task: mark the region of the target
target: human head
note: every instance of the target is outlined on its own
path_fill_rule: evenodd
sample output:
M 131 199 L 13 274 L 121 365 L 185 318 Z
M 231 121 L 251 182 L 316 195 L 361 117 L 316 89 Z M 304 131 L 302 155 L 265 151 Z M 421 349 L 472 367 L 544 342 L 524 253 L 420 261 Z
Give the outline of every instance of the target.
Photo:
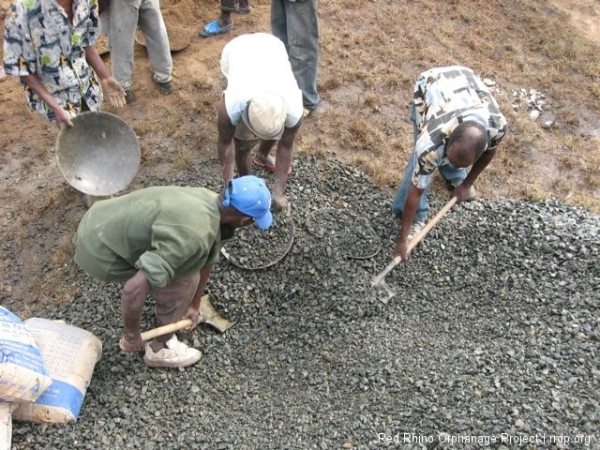
M 479 123 L 472 121 L 465 121 L 457 126 L 451 133 L 446 147 L 447 151 L 447 157 L 449 161 L 454 167 L 461 168 L 468 167 L 478 160 L 482 153 L 486 150 L 488 142 L 486 129 Z
M 247 127 L 260 139 L 267 140 L 276 140 L 280 139 L 284 129 L 286 114 L 284 99 L 278 94 L 271 92 L 262 92 L 251 99 L 248 103 L 242 114 L 242 118 Z
M 271 199 L 271 195 L 267 186 L 264 180 L 252 175 L 248 175 L 237 178 L 231 180 L 228 184 L 223 195 L 222 204 L 223 207 L 233 207 L 240 213 L 253 219 L 256 226 L 260 229 L 265 229 L 269 228 L 272 222 L 272 215 L 270 211 Z

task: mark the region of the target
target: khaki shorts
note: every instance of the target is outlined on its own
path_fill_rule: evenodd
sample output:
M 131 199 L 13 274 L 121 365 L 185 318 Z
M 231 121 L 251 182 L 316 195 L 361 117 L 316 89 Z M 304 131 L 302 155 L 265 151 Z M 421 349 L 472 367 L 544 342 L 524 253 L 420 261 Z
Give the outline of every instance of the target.
M 150 295 L 155 299 L 155 323 L 156 327 L 163 326 L 181 320 L 185 315 L 198 288 L 200 280 L 200 273 L 199 272 L 189 277 L 171 282 L 170 284 L 162 288 L 151 289 Z M 161 341 L 167 341 L 173 334 L 173 333 L 157 338 Z

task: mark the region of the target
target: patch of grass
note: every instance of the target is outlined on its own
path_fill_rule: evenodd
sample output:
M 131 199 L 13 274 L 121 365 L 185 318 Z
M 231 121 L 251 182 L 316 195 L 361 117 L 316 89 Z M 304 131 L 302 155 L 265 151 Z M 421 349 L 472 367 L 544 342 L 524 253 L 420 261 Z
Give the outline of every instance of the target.
M 195 154 L 189 147 L 183 146 L 180 144 L 176 144 L 175 149 L 177 157 L 173 163 L 173 168 L 178 171 L 183 170 L 188 167 L 193 163 Z
M 205 90 L 203 91 L 212 90 L 214 87 L 214 83 L 212 79 L 206 76 L 202 76 L 193 80 L 192 83 L 193 88 L 200 90 Z
M 600 215 L 600 200 L 599 198 L 584 194 L 576 194 L 569 198 L 567 203 L 572 205 L 581 207 L 585 209 L 593 212 Z
M 362 102 L 365 107 L 370 109 L 373 111 L 377 111 L 380 107 L 380 95 L 379 97 L 376 93 L 370 92 L 364 95 L 362 99 Z
M 564 123 L 568 125 L 575 126 L 579 125 L 579 118 L 574 111 L 570 110 L 564 110 L 559 113 L 559 119 L 560 119 L 565 122 Z
M 54 253 L 52 257 L 52 262 L 55 267 L 61 267 L 66 265 L 72 261 L 74 254 L 73 243 L 72 245 L 71 239 L 71 235 L 61 238 Z
M 527 185 L 524 190 L 523 193 L 524 198 L 537 202 L 543 202 L 547 200 L 552 197 L 552 194 L 543 190 L 539 186 L 533 185 Z
M 43 301 L 51 301 L 59 303 L 71 301 L 79 294 L 79 288 L 76 284 L 64 285 L 63 269 L 58 271 L 53 272 L 42 280 L 35 286 L 33 286 L 33 290 L 40 292 L 40 296 Z
M 138 137 L 142 137 L 146 136 L 149 132 L 153 131 L 154 127 L 152 123 L 148 121 L 140 121 L 133 124 L 132 127 L 135 133 Z
M 594 190 L 598 190 L 600 187 L 600 165 L 597 163 L 588 163 L 590 164 L 584 162 L 583 169 L 583 181 L 588 188 Z
M 321 92 L 325 92 L 337 89 L 338 88 L 342 85 L 342 83 L 340 79 L 336 77 L 327 77 L 329 78 L 321 79 L 319 82 L 318 86 Z
M 360 117 L 353 118 L 346 123 L 346 127 L 342 132 L 341 140 L 343 147 L 347 150 L 351 150 L 366 151 L 373 157 L 380 155 L 382 144 L 381 134 L 372 124 L 364 120 Z
M 568 182 L 563 178 L 559 176 L 554 178 L 551 183 L 552 192 L 557 195 L 565 197 L 570 193 L 570 187 Z

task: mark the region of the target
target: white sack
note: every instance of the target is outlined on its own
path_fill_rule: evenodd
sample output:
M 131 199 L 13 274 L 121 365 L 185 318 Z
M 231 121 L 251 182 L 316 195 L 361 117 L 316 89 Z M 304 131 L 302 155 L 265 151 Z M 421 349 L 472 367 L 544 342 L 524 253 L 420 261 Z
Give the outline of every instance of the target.
M 44 364 L 42 357 L 34 339 L 25 326 L 21 319 L 5 308 L 0 306 L 0 401 L 15 402 L 28 402 L 35 401 L 50 385 L 52 381 Z
M 32 318 L 24 322 L 27 329 L 34 337 L 40 350 L 45 365 L 52 379 L 52 385 L 33 403 L 16 405 L 12 415 L 13 419 L 36 422 L 63 423 L 77 421 L 86 391 L 92 377 L 95 365 L 100 359 L 102 352 L 102 345 L 100 340 L 90 332 L 61 322 L 38 318 Z

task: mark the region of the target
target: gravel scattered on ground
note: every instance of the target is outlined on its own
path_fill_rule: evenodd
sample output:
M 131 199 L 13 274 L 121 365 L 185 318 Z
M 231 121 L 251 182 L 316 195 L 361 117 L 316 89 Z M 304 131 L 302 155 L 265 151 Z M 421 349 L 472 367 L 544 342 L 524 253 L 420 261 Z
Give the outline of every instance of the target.
M 97 282 L 81 272 L 64 283 L 77 283 L 80 292 L 71 302 L 38 304 L 29 307 L 39 317 L 62 319 L 95 333 L 104 343 L 104 355 L 95 370 L 78 422 L 66 425 L 13 423 L 13 449 L 249 449 L 496 448 L 501 449 L 600 448 L 600 265 L 599 216 L 555 202 L 478 201 L 454 207 L 414 250 L 410 260 L 397 266 L 385 279 L 397 294 L 385 304 L 383 293 L 369 281 L 389 263 L 399 224 L 390 213 L 391 195 L 382 192 L 364 175 L 335 161 L 298 157 L 288 185 L 296 231 L 292 250 L 277 264 L 265 270 L 243 270 L 222 258 L 207 286 L 216 297 L 215 308 L 237 324 L 223 334 L 204 326 L 191 333 L 179 333 L 179 338 L 204 351 L 201 362 L 184 370 L 149 369 L 143 365 L 142 354 L 128 355 L 119 351 L 117 343 L 122 331 L 119 307 L 120 285 Z M 342 256 L 336 244 L 305 225 L 321 209 L 331 209 L 367 220 L 382 248 L 373 258 L 355 259 Z M 198 164 L 170 179 L 153 179 L 148 184 L 205 185 L 219 191 L 220 183 L 211 164 Z M 24 309 L 17 300 L 3 297 L 3 304 L 17 314 Z M 431 201 L 434 209 L 442 207 L 449 194 L 437 193 Z M 148 301 L 143 318 L 144 328 L 151 328 L 152 306 Z M 270 173 L 257 169 L 256 173 L 272 181 Z M 324 236 L 333 227 L 324 219 Z M 354 219 L 342 224 L 352 231 Z

